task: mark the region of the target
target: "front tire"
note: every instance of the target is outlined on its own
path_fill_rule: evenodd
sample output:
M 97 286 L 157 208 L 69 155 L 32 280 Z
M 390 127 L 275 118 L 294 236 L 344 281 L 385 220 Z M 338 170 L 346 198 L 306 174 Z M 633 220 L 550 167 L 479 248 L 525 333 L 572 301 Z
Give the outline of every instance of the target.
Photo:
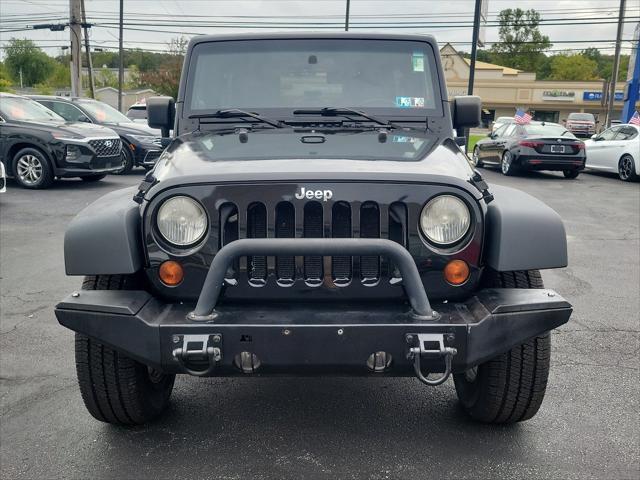
M 508 176 L 513 176 L 515 173 L 515 167 L 513 164 L 513 156 L 510 151 L 505 151 L 502 156 L 500 165 L 503 175 Z
M 479 155 L 479 150 L 478 146 L 475 146 L 473 152 L 471 162 L 474 167 L 479 168 L 483 167 L 483 162 L 480 160 Z
M 41 151 L 35 148 L 28 147 L 20 150 L 14 156 L 12 165 L 15 179 L 21 187 L 31 189 L 42 189 L 50 187 L 54 181 L 54 175 L 52 167 L 48 159 Z
M 122 141 L 121 155 L 122 163 L 122 167 L 119 169 L 113 172 L 113 174 L 118 175 L 124 175 L 130 173 L 134 166 L 134 161 L 133 156 L 129 148 L 129 146 L 126 142 Z
M 633 157 L 630 155 L 625 155 L 619 160 L 618 169 L 618 173 L 619 177 L 622 181 L 631 182 L 637 180 L 638 177 L 635 172 L 635 163 Z
M 85 407 L 94 418 L 103 422 L 119 425 L 137 425 L 145 423 L 161 415 L 166 408 L 174 385 L 175 375 L 166 375 L 138 362 L 90 337 L 76 332 L 75 343 L 75 357 L 78 382 Z M 136 279 L 130 276 L 118 275 L 86 277 L 82 287 L 85 290 L 124 290 L 138 287 Z
M 484 423 L 505 424 L 518 422 L 530 419 L 538 412 L 544 398 L 550 366 L 551 341 L 549 332 L 545 332 L 480 365 L 462 373 L 454 375 L 455 388 L 462 407 L 474 419 Z M 504 272 L 487 271 L 483 282 L 487 287 L 510 288 L 543 288 L 543 282 L 538 270 L 528 271 Z

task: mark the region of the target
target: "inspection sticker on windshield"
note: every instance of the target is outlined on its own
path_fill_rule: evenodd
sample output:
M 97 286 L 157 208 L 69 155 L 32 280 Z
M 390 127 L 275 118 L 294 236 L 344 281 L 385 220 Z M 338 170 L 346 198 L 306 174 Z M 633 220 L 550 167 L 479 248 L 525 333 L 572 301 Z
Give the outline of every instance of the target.
M 397 96 L 395 102 L 396 106 L 402 108 L 423 108 L 425 103 L 424 97 L 411 97 Z
M 414 52 L 412 56 L 412 61 L 413 71 L 416 72 L 424 72 L 424 54 L 421 52 Z

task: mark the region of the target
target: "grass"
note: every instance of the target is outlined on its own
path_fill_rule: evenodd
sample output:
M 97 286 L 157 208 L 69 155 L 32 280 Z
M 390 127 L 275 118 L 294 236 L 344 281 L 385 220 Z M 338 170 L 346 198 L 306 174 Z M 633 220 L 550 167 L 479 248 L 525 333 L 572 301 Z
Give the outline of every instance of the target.
M 469 136 L 467 152 L 471 153 L 472 152 L 475 145 L 479 140 L 486 137 L 486 135 L 480 134 L 470 134 Z

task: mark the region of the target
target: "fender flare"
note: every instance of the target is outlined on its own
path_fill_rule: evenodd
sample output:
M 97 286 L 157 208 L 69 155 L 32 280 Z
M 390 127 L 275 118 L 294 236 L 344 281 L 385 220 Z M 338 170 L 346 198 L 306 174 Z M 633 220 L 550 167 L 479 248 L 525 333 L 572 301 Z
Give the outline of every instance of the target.
M 489 188 L 495 199 L 487 206 L 484 258 L 486 264 L 497 271 L 509 271 L 562 268 L 567 266 L 568 262 L 566 233 L 562 220 L 557 212 L 538 199 L 519 190 L 502 186 L 493 185 Z
M 133 274 L 142 268 L 144 259 L 141 243 L 141 215 L 138 204 L 133 201 L 133 196 L 137 191 L 137 187 L 131 187 L 112 192 L 100 198 L 81 211 L 70 223 L 65 233 L 64 242 L 64 252 L 66 275 L 94 275 Z

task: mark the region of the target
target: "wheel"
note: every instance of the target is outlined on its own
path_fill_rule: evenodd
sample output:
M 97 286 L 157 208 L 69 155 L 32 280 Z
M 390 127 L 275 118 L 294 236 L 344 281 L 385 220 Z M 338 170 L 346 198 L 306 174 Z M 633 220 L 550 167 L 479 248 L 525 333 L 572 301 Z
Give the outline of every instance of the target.
M 513 423 L 530 419 L 536 414 L 542 403 L 545 394 L 550 365 L 550 353 L 551 341 L 549 332 L 545 332 L 478 366 L 459 374 L 454 375 L 455 388 L 460 402 L 465 411 L 473 418 L 481 422 L 499 424 Z M 531 271 L 501 272 L 490 271 L 486 272 L 482 282 L 488 287 L 517 288 L 543 288 L 543 282 L 538 270 Z
M 479 168 L 483 166 L 483 162 L 479 159 L 479 150 L 478 146 L 475 146 L 473 152 L 471 159 L 471 162 L 473 166 Z
M 631 182 L 636 180 L 637 176 L 635 172 L 635 165 L 633 157 L 630 155 L 624 155 L 620 160 L 618 166 L 618 170 L 619 178 L 623 181 Z
M 580 171 L 575 169 L 571 170 L 563 170 L 564 177 L 568 179 L 574 179 L 578 177 L 580 173 Z
M 515 168 L 513 164 L 513 156 L 510 151 L 505 151 L 502 156 L 501 163 L 500 165 L 502 173 L 507 176 L 511 176 L 515 174 Z
M 134 160 L 128 145 L 126 142 L 122 141 L 121 158 L 123 163 L 121 168 L 113 172 L 113 174 L 120 175 L 126 174 L 130 173 L 134 166 Z
M 43 189 L 51 186 L 54 180 L 54 174 L 50 162 L 42 152 L 38 149 L 29 147 L 22 149 L 16 153 L 13 159 L 13 170 L 16 180 L 21 187 L 32 189 Z
M 93 175 L 92 175 L 80 177 L 83 181 L 88 182 L 94 182 L 99 181 L 105 178 L 107 174 L 95 174 Z
M 136 425 L 145 423 L 159 416 L 167 407 L 174 383 L 175 375 L 166 375 L 132 359 L 92 338 L 77 333 L 75 339 L 75 358 L 78 381 L 83 401 L 90 414 L 98 420 L 108 423 L 120 425 Z M 82 288 L 86 290 L 124 290 L 134 288 L 138 285 L 134 277 L 120 275 L 85 277 Z

